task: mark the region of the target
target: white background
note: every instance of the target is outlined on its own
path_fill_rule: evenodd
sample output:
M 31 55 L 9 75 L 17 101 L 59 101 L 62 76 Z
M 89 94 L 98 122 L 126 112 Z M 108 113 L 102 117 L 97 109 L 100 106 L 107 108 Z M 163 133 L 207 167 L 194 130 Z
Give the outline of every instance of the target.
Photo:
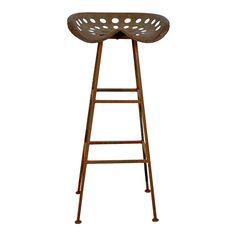
M 236 235 L 236 193 L 235 189 L 236 127 L 236 80 L 235 64 L 236 58 L 235 9 L 233 0 L 213 1 L 129 0 L 110 1 L 100 0 L 46 1 L 11 0 L 0 3 L 0 203 L 0 235 L 130 235 L 185 235 Z M 75 194 L 78 176 L 96 48 L 96 44 L 87 44 L 74 37 L 67 28 L 66 20 L 69 15 L 80 11 L 104 11 L 149 12 L 161 14 L 170 19 L 171 27 L 169 32 L 163 40 L 154 44 L 139 44 L 150 145 L 159 222 L 153 224 L 150 194 L 144 193 L 144 177 L 142 165 L 104 165 L 88 167 L 82 211 L 82 225 L 75 225 L 78 198 Z M 96 108 L 92 139 L 136 139 L 139 134 L 137 112 L 134 105 L 100 105 Z M 131 41 L 111 40 L 105 42 L 102 61 L 100 87 L 133 86 L 134 82 Z M 132 147 L 117 148 L 91 150 L 91 158 L 138 158 L 140 152 Z

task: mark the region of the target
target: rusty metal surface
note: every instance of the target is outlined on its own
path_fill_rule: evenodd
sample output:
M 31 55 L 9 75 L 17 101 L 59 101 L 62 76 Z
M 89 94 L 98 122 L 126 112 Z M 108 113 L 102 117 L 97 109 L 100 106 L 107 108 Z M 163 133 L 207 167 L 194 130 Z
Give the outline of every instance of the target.
M 141 73 L 140 68 L 138 48 L 138 44 L 136 40 L 132 40 L 133 55 L 136 81 L 136 88 L 131 88 L 132 92 L 137 92 L 138 100 L 134 101 L 137 102 L 139 108 L 139 112 L 141 135 L 141 140 L 135 140 L 101 141 L 91 141 L 91 135 L 93 120 L 95 106 L 98 101 L 100 101 L 96 99 L 97 92 L 105 92 L 109 91 L 116 92 L 123 92 L 131 89 L 124 88 L 98 88 L 98 82 L 100 66 L 102 52 L 103 42 L 99 42 L 98 45 L 92 85 L 91 92 L 86 129 L 80 170 L 80 175 L 78 184 L 78 188 L 76 193 L 80 195 L 79 200 L 77 216 L 75 223 L 80 225 L 81 221 L 81 210 L 83 198 L 84 186 L 86 175 L 87 164 L 107 164 L 138 163 L 142 163 L 144 166 L 145 182 L 146 187 L 145 192 L 147 193 L 151 193 L 152 206 L 153 212 L 153 217 L 152 222 L 157 222 L 158 221 L 156 209 L 155 197 L 150 154 L 145 112 L 143 92 L 142 90 Z M 116 145 L 131 144 L 133 145 L 138 144 L 142 144 L 143 154 L 143 159 L 136 159 L 114 160 L 89 160 L 89 149 L 91 145 L 112 145 Z M 126 103 L 134 100 L 100 100 L 104 103 L 110 102 L 115 103 Z
M 131 39 L 142 42 L 147 43 L 151 43 L 159 40 L 163 38 L 169 29 L 169 21 L 163 16 L 155 14 L 145 13 L 91 13 L 78 13 L 71 15 L 68 19 L 68 26 L 70 30 L 75 36 L 84 41 L 90 43 L 94 43 L 101 42 L 105 40 L 110 38 L 123 39 Z

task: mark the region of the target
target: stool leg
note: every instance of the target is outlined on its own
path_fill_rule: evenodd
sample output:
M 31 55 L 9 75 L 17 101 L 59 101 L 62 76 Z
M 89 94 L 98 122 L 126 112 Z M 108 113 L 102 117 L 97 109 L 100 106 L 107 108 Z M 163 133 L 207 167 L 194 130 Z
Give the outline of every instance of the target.
M 83 148 L 81 162 L 80 169 L 80 173 L 79 177 L 78 186 L 76 193 L 76 194 L 80 194 L 81 190 L 81 186 L 82 174 L 83 165 L 84 155 L 85 143 Z
M 89 145 L 91 134 L 93 117 L 94 113 L 95 104 L 97 88 L 99 73 L 101 59 L 102 49 L 103 43 L 101 42 L 99 43 L 98 43 L 96 59 L 94 71 L 92 87 L 91 92 L 89 109 L 88 113 L 86 129 L 85 136 L 81 165 L 80 176 L 79 182 L 78 191 L 76 191 L 80 193 L 78 209 L 76 224 L 80 224 L 82 222 L 80 219 L 83 195 L 85 178 L 86 172 L 87 164 L 89 149 Z
M 86 142 L 86 138 L 88 135 L 89 122 L 89 118 L 91 115 L 91 110 L 93 105 L 92 104 L 93 101 L 92 100 L 91 101 L 92 97 L 90 97 L 89 109 L 88 110 L 87 121 L 85 135 L 83 148 L 82 153 L 81 164 L 80 168 L 80 172 L 78 186 L 76 194 L 80 194 L 81 190 L 82 175 L 83 169 L 83 165 L 85 149 Z M 92 96 L 93 88 L 92 88 L 91 92 L 91 96 Z
M 139 116 L 140 122 L 141 138 L 143 143 L 142 144 L 143 159 L 146 160 L 145 148 L 144 139 L 143 127 L 142 114 L 142 110 L 140 102 L 139 104 Z M 148 174 L 147 167 L 147 163 L 144 163 L 144 167 L 145 179 L 146 187 L 145 192 L 149 193 L 150 191 L 148 180 Z M 138 99 L 141 100 L 140 95 L 140 91 L 139 86 L 137 83 L 138 95 Z
M 138 50 L 138 46 L 137 41 L 133 40 L 132 39 L 132 44 L 134 61 L 135 69 L 136 81 L 139 92 L 139 99 L 141 100 L 140 107 L 142 119 L 143 128 L 144 136 L 144 140 L 145 152 L 148 163 L 149 178 L 151 190 L 152 205 L 153 211 L 153 219 L 151 219 L 155 222 L 158 221 L 157 215 L 156 212 L 156 208 L 155 199 L 153 182 L 152 173 L 151 162 L 150 155 L 148 138 L 146 120 L 145 111 L 144 107 L 144 103 L 142 87 L 141 76 L 140 67 Z
M 92 86 L 90 101 L 89 106 L 87 118 L 87 121 L 85 135 L 83 148 L 81 162 L 80 172 L 78 186 L 76 194 L 80 194 L 81 190 L 82 175 L 83 169 L 83 162 L 84 158 L 85 154 L 84 156 L 85 151 L 86 139 L 88 135 L 89 125 L 89 118 L 91 115 L 91 114 L 93 108 L 92 107 L 94 106 L 92 98 L 93 89 L 94 85 L 94 80 Z M 97 63 L 97 61 L 95 66 L 96 68 Z

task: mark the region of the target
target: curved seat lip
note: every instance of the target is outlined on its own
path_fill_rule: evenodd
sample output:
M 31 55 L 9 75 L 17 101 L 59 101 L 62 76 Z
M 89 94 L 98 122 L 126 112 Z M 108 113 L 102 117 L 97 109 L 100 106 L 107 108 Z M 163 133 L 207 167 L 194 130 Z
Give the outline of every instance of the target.
M 152 13 L 147 13 L 125 12 L 81 12 L 70 15 L 67 20 L 68 27 L 72 34 L 79 39 L 88 43 L 98 43 L 110 39 L 114 38 L 119 39 L 123 38 L 130 39 L 141 42 L 146 43 L 152 43 L 158 41 L 164 37 L 169 30 L 170 24 L 167 18 L 161 15 L 156 14 Z M 88 34 L 87 35 L 80 31 L 76 22 L 79 19 L 81 19 L 85 17 L 91 18 L 94 17 L 104 18 L 108 17 L 108 19 L 121 17 L 134 19 L 141 18 L 148 18 L 155 19 L 160 22 L 161 28 L 158 32 L 149 29 L 148 34 L 137 36 L 135 35 L 134 30 L 127 30 L 118 24 L 118 29 L 111 29 L 107 30 L 106 34 L 97 36 L 92 36 Z M 118 37 L 120 32 L 124 37 Z M 113 23 L 107 24 L 111 26 Z M 82 23 L 85 25 L 87 24 Z

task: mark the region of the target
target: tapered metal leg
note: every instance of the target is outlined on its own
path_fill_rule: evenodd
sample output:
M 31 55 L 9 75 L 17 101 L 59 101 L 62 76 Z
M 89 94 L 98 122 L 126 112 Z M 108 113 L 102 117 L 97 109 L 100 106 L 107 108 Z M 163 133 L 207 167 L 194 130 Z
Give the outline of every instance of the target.
M 91 92 L 89 109 L 88 113 L 86 129 L 85 136 L 81 166 L 80 175 L 78 187 L 78 191 L 76 192 L 80 193 L 79 200 L 77 219 L 75 222 L 76 224 L 80 224 L 81 222 L 80 218 L 82 203 L 84 187 L 85 179 L 87 164 L 89 149 L 89 145 L 91 134 L 94 111 L 96 96 L 97 88 L 99 73 L 101 59 L 102 49 L 103 43 L 101 42 L 99 43 L 98 43 L 96 60 L 95 65 L 93 79 L 92 87 Z
M 79 177 L 78 186 L 76 193 L 76 194 L 80 194 L 81 190 L 81 186 L 82 172 L 83 166 L 84 152 L 84 146 L 83 148 L 82 155 L 80 169 L 80 173 Z
M 146 160 L 145 146 L 144 141 L 143 123 L 142 118 L 142 110 L 140 102 L 138 105 L 139 105 L 139 116 L 140 122 L 141 138 L 143 143 L 142 144 L 143 159 Z M 145 192 L 149 193 L 150 191 L 149 185 L 148 178 L 147 163 L 144 163 L 144 167 L 145 179 L 146 187 Z M 140 93 L 140 89 L 138 83 L 136 83 L 136 84 L 138 91 L 137 90 L 138 94 L 138 99 L 141 100 Z
M 156 212 L 156 206 L 155 201 L 154 188 L 153 184 L 152 171 L 150 155 L 148 138 L 147 129 L 145 112 L 144 105 L 143 93 L 142 89 L 141 76 L 139 60 L 138 47 L 137 41 L 133 40 L 132 39 L 133 53 L 135 69 L 136 80 L 139 91 L 139 97 L 141 101 L 140 105 L 142 120 L 143 127 L 144 141 L 145 153 L 148 164 L 149 179 L 150 183 L 151 191 L 152 204 L 153 212 L 153 219 L 151 219 L 155 222 L 158 221 L 157 215 Z
M 92 87 L 90 101 L 88 112 L 87 121 L 85 135 L 83 148 L 81 161 L 80 172 L 78 186 L 76 193 L 76 194 L 80 194 L 81 190 L 82 175 L 84 164 L 83 166 L 84 157 L 86 142 L 86 138 L 88 135 L 89 121 L 88 123 L 89 119 L 90 115 L 91 117 L 91 112 L 92 106 L 95 106 L 91 104 L 93 104 L 92 97 L 93 89 Z

